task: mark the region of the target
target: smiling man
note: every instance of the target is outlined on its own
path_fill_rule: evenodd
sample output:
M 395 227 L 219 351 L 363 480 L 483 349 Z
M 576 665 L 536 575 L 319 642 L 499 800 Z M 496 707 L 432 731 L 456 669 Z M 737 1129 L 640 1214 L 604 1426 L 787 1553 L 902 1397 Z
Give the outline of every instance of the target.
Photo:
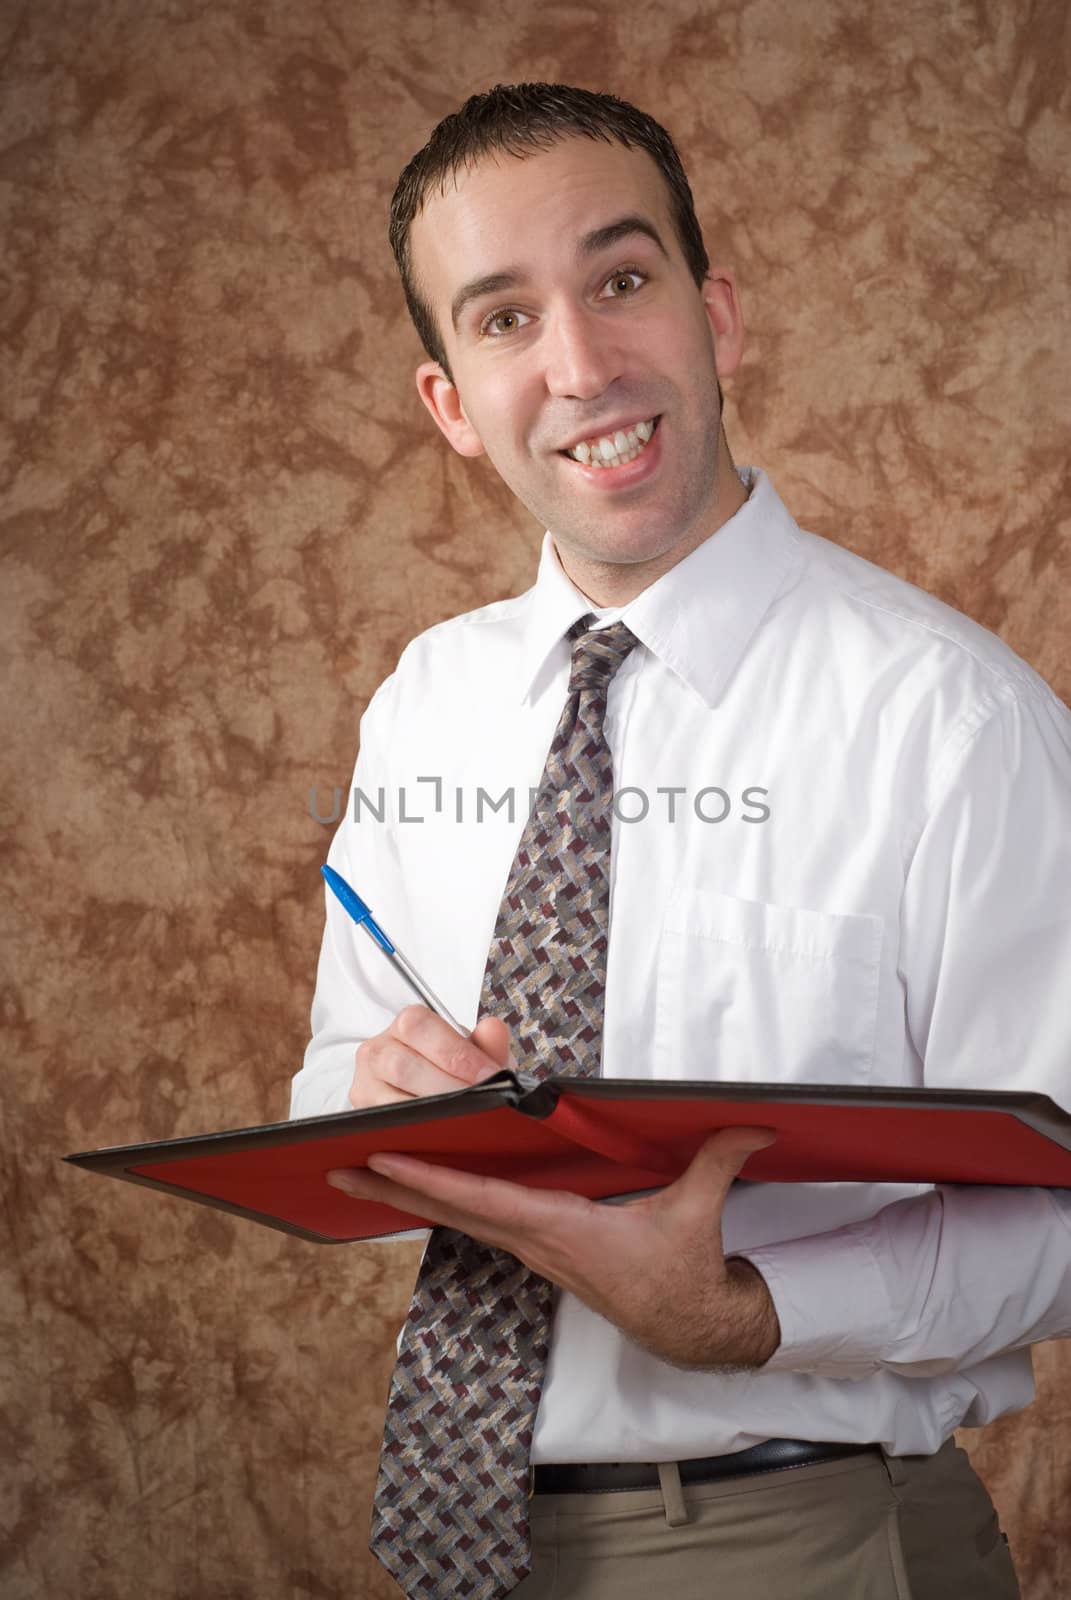
M 1036 674 L 995 637 L 929 596 L 797 526 L 761 470 L 734 467 L 722 422 L 721 382 L 738 368 L 745 334 L 732 270 L 710 264 L 674 144 L 654 120 L 617 99 L 559 85 L 499 86 L 442 121 L 398 181 L 390 232 L 411 314 L 426 351 L 417 390 L 450 447 L 490 462 L 546 531 L 534 588 L 437 626 L 411 643 L 363 717 L 352 809 L 331 843 L 330 862 L 359 888 L 472 1036 L 414 1005 L 330 897 L 306 1062 L 293 1083 L 294 1116 L 403 1101 L 476 1083 L 501 1068 L 625 1078 L 1032 1089 L 1071 1105 L 1064 1004 L 1071 963 L 1071 716 Z M 1071 1332 L 1071 1202 L 1043 1189 L 733 1183 L 768 1133 L 740 1128 L 710 1138 L 677 1183 L 620 1207 L 448 1171 L 389 1153 L 331 1182 L 434 1220 L 392 1384 L 373 1524 L 373 1549 L 411 1596 L 714 1597 L 724 1600 L 1003 1600 L 1019 1591 L 991 1503 L 950 1434 L 1030 1401 L 1030 1343 Z

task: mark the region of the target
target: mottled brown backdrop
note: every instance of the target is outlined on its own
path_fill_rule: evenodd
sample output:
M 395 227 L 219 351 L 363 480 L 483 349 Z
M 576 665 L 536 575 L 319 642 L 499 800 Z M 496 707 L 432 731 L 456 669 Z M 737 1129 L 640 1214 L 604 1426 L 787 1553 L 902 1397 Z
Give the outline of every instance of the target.
M 528 586 L 541 534 L 487 467 L 452 456 L 419 405 L 411 375 L 418 358 L 385 237 L 395 176 L 441 115 L 496 80 L 561 79 L 620 93 L 654 112 L 680 141 L 713 257 L 737 267 L 752 343 L 727 399 L 736 459 L 764 465 L 801 521 L 940 594 L 990 626 L 1071 696 L 1068 475 L 1069 57 L 1066 0 L 809 0 L 528 5 L 515 0 L 212 0 L 6 0 L 0 10 L 0 197 L 2 321 L 3 989 L 0 1588 L 6 1599 L 338 1600 L 395 1593 L 363 1549 L 386 1381 L 416 1259 L 413 1246 L 323 1249 L 59 1165 L 65 1151 L 279 1118 L 304 1044 L 323 911 L 318 874 L 329 831 L 309 814 L 349 781 L 360 711 L 410 635 L 441 617 Z M 1040 1399 L 1030 1412 L 969 1440 L 1010 1527 L 1029 1600 L 1071 1594 L 1071 1349 L 1039 1351 Z

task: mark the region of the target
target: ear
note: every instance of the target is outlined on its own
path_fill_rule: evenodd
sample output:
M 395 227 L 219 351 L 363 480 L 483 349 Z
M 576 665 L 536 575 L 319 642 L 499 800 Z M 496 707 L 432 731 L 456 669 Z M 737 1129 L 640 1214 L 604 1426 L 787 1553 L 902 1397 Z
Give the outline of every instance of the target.
M 476 457 L 485 453 L 485 448 L 475 429 L 465 415 L 456 386 L 445 375 L 440 364 L 428 361 L 417 368 L 416 377 L 417 391 L 436 424 L 454 450 L 466 457 Z
M 745 341 L 745 330 L 733 272 L 728 268 L 712 268 L 705 276 L 702 292 L 704 306 L 712 331 L 716 368 L 719 378 L 727 377 L 737 370 L 741 362 Z

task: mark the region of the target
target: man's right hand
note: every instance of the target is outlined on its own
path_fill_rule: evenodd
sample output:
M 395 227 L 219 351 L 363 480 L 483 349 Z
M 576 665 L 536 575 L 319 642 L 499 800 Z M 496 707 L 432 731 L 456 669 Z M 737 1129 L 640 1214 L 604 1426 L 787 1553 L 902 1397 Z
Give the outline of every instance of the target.
M 515 1068 L 508 1027 L 495 1017 L 483 1017 L 468 1040 L 464 1038 L 426 1006 L 412 1005 L 400 1012 L 385 1031 L 361 1043 L 356 1052 L 354 1077 L 348 1097 L 355 1109 L 384 1105 L 410 1098 L 442 1094 L 473 1085 L 506 1068 Z

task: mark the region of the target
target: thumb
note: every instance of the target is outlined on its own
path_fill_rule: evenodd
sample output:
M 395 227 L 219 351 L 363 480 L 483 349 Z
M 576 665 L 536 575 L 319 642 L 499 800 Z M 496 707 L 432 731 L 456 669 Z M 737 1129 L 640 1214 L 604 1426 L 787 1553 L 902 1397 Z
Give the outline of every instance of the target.
M 708 1214 L 713 1200 L 723 1200 L 732 1182 L 743 1167 L 750 1155 L 775 1143 L 777 1136 L 773 1130 L 755 1127 L 735 1127 L 721 1130 L 704 1141 L 689 1166 L 677 1181 L 664 1194 L 673 1194 L 676 1203 L 696 1203 Z
M 511 1036 L 507 1025 L 495 1016 L 483 1017 L 472 1031 L 471 1040 L 481 1051 L 492 1059 L 500 1069 L 515 1069 L 516 1065 L 511 1048 Z

